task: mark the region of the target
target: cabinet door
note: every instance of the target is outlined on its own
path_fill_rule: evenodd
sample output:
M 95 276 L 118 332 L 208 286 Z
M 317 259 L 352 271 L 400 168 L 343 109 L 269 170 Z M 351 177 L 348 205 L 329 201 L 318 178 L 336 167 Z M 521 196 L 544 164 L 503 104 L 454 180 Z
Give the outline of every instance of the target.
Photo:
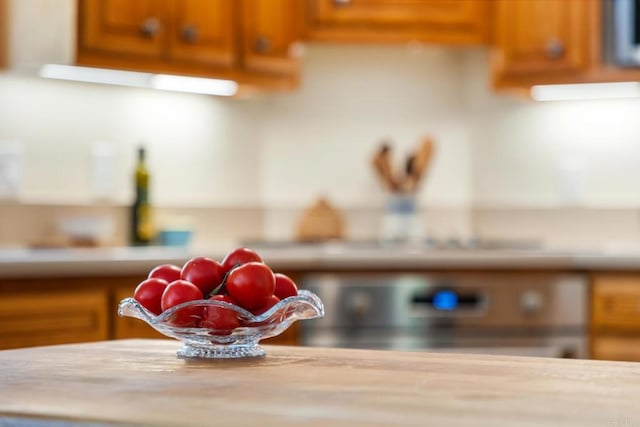
M 0 348 L 11 348 L 104 340 L 109 339 L 108 293 L 104 290 L 53 291 L 3 293 L 0 302 Z
M 605 331 L 609 330 L 640 333 L 640 275 L 599 275 L 594 278 L 592 305 L 592 319 L 594 331 Z
M 488 41 L 488 31 L 490 23 L 490 1 L 481 0 L 308 0 L 306 16 L 308 26 L 307 35 L 313 39 L 339 41 L 370 41 L 395 42 L 417 40 L 441 43 L 483 43 Z
M 137 57 L 156 58 L 160 56 L 163 50 L 164 36 L 166 29 L 166 4 L 164 0 L 79 0 L 79 57 L 85 51 L 108 53 L 123 55 L 133 55 Z
M 587 68 L 589 59 L 589 25 L 594 3 L 592 0 L 496 0 L 495 5 L 495 47 L 492 61 L 495 86 L 514 84 L 510 80 L 517 82 L 518 78 L 525 79 L 525 84 L 551 83 L 575 76 Z
M 235 47 L 236 16 L 234 12 L 234 0 L 175 0 L 170 3 L 171 9 L 171 24 L 169 42 L 169 55 L 172 61 L 192 63 L 217 67 L 233 67 L 236 63 Z
M 593 340 L 592 347 L 592 358 L 600 360 L 633 361 L 640 361 L 640 337 L 636 335 L 637 336 L 601 336 Z
M 294 45 L 298 39 L 299 31 L 297 27 L 301 11 L 299 0 L 243 0 L 241 13 L 243 38 L 243 65 L 246 70 L 251 71 L 281 74 L 287 74 L 296 72 L 298 63 Z

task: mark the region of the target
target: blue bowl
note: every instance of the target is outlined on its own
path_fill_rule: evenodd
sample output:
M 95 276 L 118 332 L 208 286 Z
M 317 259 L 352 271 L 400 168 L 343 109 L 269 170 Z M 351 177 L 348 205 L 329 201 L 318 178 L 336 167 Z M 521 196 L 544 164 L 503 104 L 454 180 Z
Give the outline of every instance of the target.
M 189 244 L 192 234 L 192 230 L 161 230 L 158 234 L 158 240 L 160 244 L 165 246 L 182 247 L 186 246 Z

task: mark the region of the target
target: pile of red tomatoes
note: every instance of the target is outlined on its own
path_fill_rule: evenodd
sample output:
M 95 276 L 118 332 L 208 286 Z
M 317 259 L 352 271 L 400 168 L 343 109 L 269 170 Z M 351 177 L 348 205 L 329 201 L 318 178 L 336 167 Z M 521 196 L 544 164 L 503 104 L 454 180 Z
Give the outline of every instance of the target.
M 298 294 L 296 284 L 286 275 L 274 272 L 255 251 L 245 248 L 237 248 L 227 254 L 221 262 L 205 257 L 192 258 L 181 267 L 169 264 L 160 265 L 152 269 L 147 278 L 136 287 L 133 297 L 151 313 L 158 315 L 179 304 L 190 301 L 207 299 L 220 301 L 241 307 L 257 316 L 267 311 L 281 300 Z M 179 309 L 169 321 L 173 326 L 206 328 L 224 331 L 230 331 L 242 325 L 242 320 L 236 311 L 221 304 L 219 305 L 195 305 Z

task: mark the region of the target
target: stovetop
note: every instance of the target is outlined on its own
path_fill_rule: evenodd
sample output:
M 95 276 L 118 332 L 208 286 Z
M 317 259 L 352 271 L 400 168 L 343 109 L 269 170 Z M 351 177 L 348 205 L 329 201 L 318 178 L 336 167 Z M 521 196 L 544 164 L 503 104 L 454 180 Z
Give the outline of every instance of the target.
M 361 250 L 392 249 L 407 248 L 429 250 L 536 250 L 542 249 L 542 243 L 534 240 L 510 240 L 488 239 L 438 239 L 428 238 L 423 240 L 406 242 L 402 241 L 362 240 L 337 240 L 315 241 L 269 240 L 248 240 L 243 242 L 244 246 L 256 249 L 281 249 L 339 247 L 345 249 Z

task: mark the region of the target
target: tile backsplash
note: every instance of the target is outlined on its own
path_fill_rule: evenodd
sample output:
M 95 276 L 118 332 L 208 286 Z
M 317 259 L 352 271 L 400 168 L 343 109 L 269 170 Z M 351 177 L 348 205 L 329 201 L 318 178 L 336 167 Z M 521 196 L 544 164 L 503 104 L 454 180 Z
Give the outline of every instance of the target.
M 290 238 L 298 214 L 321 194 L 330 198 L 348 219 L 350 238 L 369 238 L 377 235 L 386 195 L 371 168 L 371 157 L 383 139 L 391 139 L 397 166 L 424 134 L 435 137 L 437 152 L 425 183 L 418 195 L 428 234 L 443 237 L 485 236 L 494 237 L 537 236 L 546 241 L 637 240 L 640 170 L 638 100 L 536 103 L 494 94 L 488 86 L 487 50 L 434 47 L 309 45 L 303 58 L 302 87 L 295 93 L 263 95 L 246 101 L 127 88 L 52 81 L 9 73 L 0 74 L 0 152 L 5 141 L 19 141 L 23 149 L 23 173 L 18 194 L 0 205 L 3 220 L 10 217 L 22 225 L 22 234 L 5 225 L 0 231 L 0 245 L 30 242 L 47 217 L 72 207 L 85 211 L 107 207 L 125 225 L 125 208 L 132 195 L 131 173 L 137 145 L 144 143 L 148 147 L 153 201 L 161 212 L 181 211 L 196 218 L 199 239 L 229 241 L 255 237 Z M 96 146 L 109 147 L 112 177 L 105 194 L 96 188 Z M 580 218 L 571 227 L 562 225 L 571 218 Z M 602 228 L 596 230 L 590 226 L 598 217 Z

